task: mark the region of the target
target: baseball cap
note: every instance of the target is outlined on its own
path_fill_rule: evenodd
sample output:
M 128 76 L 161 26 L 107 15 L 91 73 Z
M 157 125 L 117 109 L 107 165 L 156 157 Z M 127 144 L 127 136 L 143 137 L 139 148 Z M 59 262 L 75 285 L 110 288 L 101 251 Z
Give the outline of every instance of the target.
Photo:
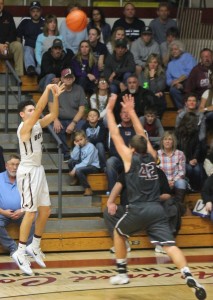
M 32 2 L 31 2 L 30 6 L 30 10 L 35 8 L 40 9 L 41 9 L 41 5 L 39 1 L 34 1 Z
M 73 73 L 71 69 L 69 68 L 65 68 L 67 69 L 63 69 L 61 72 L 61 77 L 65 77 L 69 75 L 73 75 Z
M 127 40 L 125 39 L 119 39 L 115 41 L 115 47 L 120 47 L 127 48 Z
M 147 26 L 146 25 L 142 31 L 142 34 L 150 34 L 151 35 L 152 34 L 152 30 L 151 27 Z
M 56 39 L 53 41 L 52 48 L 54 48 L 58 47 L 63 48 L 63 45 L 61 40 L 60 39 Z

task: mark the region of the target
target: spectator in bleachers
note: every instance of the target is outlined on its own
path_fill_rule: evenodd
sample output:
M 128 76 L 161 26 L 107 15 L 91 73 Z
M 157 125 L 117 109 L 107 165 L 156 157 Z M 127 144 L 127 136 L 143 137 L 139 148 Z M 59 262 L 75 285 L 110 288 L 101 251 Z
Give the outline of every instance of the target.
M 178 28 L 174 27 L 172 27 L 168 29 L 166 33 L 166 41 L 160 44 L 160 48 L 161 58 L 163 66 L 167 67 L 169 60 L 170 62 L 170 51 L 169 46 L 172 41 L 179 39 L 179 32 Z
M 204 146 L 205 149 L 206 147 L 206 141 L 205 143 L 206 135 L 206 130 L 205 117 L 204 113 L 199 111 L 198 108 L 198 99 L 195 93 L 190 93 L 185 96 L 185 105 L 183 110 L 178 114 L 177 114 L 175 127 L 177 128 L 180 125 L 181 121 L 185 115 L 186 113 L 191 112 L 195 113 L 197 117 L 197 125 L 199 128 L 199 140 Z M 206 152 L 205 150 L 204 153 Z
M 45 17 L 45 21 L 43 31 L 43 33 L 39 34 L 36 41 L 35 51 L 35 55 L 37 63 L 38 69 L 41 65 L 42 57 L 45 52 L 52 46 L 54 40 L 56 39 L 60 39 L 62 42 L 64 51 L 66 51 L 65 45 L 63 39 L 63 38 L 60 34 L 59 36 L 58 25 L 57 16 L 50 14 Z
M 0 29 L 1 27 L 0 34 L 0 54 L 6 57 L 9 55 L 7 54 L 12 54 L 14 59 L 14 64 L 15 70 L 18 76 L 23 76 L 24 72 L 23 59 L 23 48 L 22 44 L 18 41 L 16 40 L 17 38 L 17 31 L 16 29 L 14 20 L 12 15 L 4 9 L 4 1 L 2 0 L 0 2 Z
M 54 120 L 53 127 L 54 130 L 58 135 L 62 142 L 62 152 L 64 157 L 64 161 L 68 161 L 70 157 L 70 150 L 68 145 L 67 134 L 70 138 L 70 136 L 76 129 L 80 129 L 83 126 L 84 122 L 83 118 L 85 113 L 86 97 L 84 91 L 82 87 L 74 83 L 75 81 L 75 77 L 71 69 L 67 68 L 62 70 L 61 75 L 61 80 L 65 85 L 65 90 L 59 97 L 59 114 L 58 118 Z M 48 105 L 51 112 L 52 102 L 53 100 L 50 94 Z
M 158 109 L 158 100 L 154 94 L 151 90 L 146 89 L 139 85 L 139 81 L 137 76 L 134 74 L 128 77 L 127 82 L 127 89 L 123 91 L 123 92 L 119 94 L 115 104 L 114 110 L 114 114 L 116 119 L 116 122 L 119 123 L 120 121 L 121 102 L 123 101 L 122 97 L 126 94 L 130 94 L 134 97 L 135 105 L 135 110 L 138 117 L 143 116 L 145 107 L 154 106 Z M 158 114 L 159 116 L 159 114 L 158 110 L 157 110 Z
M 98 152 L 99 159 L 100 165 L 101 170 L 104 171 L 106 166 L 106 156 L 105 152 L 106 152 L 105 148 L 106 144 L 106 138 L 107 132 L 102 120 L 100 120 L 100 114 L 98 110 L 96 109 L 91 109 L 88 113 L 87 119 L 86 123 L 81 128 L 85 131 L 88 141 L 91 143 L 97 148 Z
M 110 38 L 111 36 L 111 28 L 109 24 L 105 22 L 105 17 L 104 13 L 102 9 L 98 7 L 92 7 L 90 14 L 90 21 L 87 27 L 88 32 L 90 28 L 94 28 L 95 27 L 99 29 L 101 33 L 100 38 L 100 42 L 104 43 L 106 44 Z
M 170 88 L 170 93 L 174 102 L 175 105 L 179 112 L 183 108 L 184 104 L 183 101 L 184 89 L 187 77 L 188 77 L 193 67 L 197 64 L 195 59 L 190 53 L 186 52 L 185 52 L 183 43 L 179 40 L 173 40 L 175 41 L 171 42 L 170 47 L 171 60 L 168 64 L 168 66 L 166 72 L 166 82 L 167 84 Z
M 148 135 L 149 140 L 155 150 L 158 150 L 160 146 L 160 141 L 164 133 L 164 129 L 158 117 L 157 119 L 157 112 L 155 107 L 146 107 L 145 109 L 144 116 L 142 116 L 139 118 L 141 123 L 142 123 L 143 127 L 146 131 Z
M 208 89 L 202 94 L 199 109 L 200 112 L 204 112 L 207 123 L 208 125 L 208 122 L 213 120 L 213 73 L 212 73 L 209 78 L 209 80 L 210 88 Z
M 90 106 L 92 109 L 96 109 L 98 110 L 100 115 L 100 119 L 103 120 L 103 121 L 106 127 L 106 108 L 108 101 L 110 93 L 109 88 L 109 84 L 106 78 L 102 76 L 98 79 L 98 80 L 96 92 L 90 97 Z
M 29 12 L 30 16 L 23 17 L 20 22 L 17 28 L 17 39 L 20 43 L 24 41 L 24 63 L 27 75 L 35 75 L 40 72 L 40 68 L 37 73 L 36 67 L 37 66 L 35 56 L 35 48 L 36 40 L 39 34 L 41 34 L 43 29 L 44 23 L 44 19 L 41 15 L 42 11 L 41 5 L 39 1 L 34 1 L 30 3 Z
M 139 81 L 141 86 L 150 90 L 154 93 L 158 100 L 158 111 L 160 119 L 162 117 L 163 113 L 166 109 L 166 101 L 164 95 L 164 91 L 166 87 L 166 79 L 165 72 L 161 64 L 159 55 L 155 54 L 150 54 L 148 58 L 147 59 L 144 71 L 141 72 L 139 76 Z
M 0 173 L 4 171 L 5 171 L 5 162 L 3 153 L 3 149 L 0 145 Z
M 41 72 L 38 78 L 39 80 L 39 87 L 42 92 L 43 92 L 48 84 L 53 83 L 57 84 L 60 80 L 61 72 L 61 70 L 70 66 L 73 55 L 73 52 L 69 49 L 67 49 L 67 52 L 64 51 L 62 41 L 59 39 L 55 39 L 52 44 L 50 48 L 43 54 L 41 64 Z
M 203 48 L 200 52 L 200 61 L 191 71 L 187 79 L 185 88 L 185 92 L 188 93 L 192 92 L 197 94 L 199 100 L 201 99 L 202 95 L 206 90 L 210 88 L 209 76 L 212 74 L 213 70 L 213 53 L 211 49 L 207 48 Z
M 186 162 L 184 153 L 177 149 L 177 141 L 176 137 L 173 132 L 169 131 L 165 131 L 160 143 L 160 148 L 157 152 L 159 160 L 159 166 L 165 173 L 168 180 L 171 191 L 174 192 L 175 197 L 179 204 L 183 205 L 182 214 L 185 214 L 184 207 L 184 199 L 186 191 L 187 186 L 187 182 L 185 179 L 185 171 L 186 173 L 185 164 Z
M 87 180 L 87 174 L 97 173 L 100 171 L 100 167 L 98 155 L 98 151 L 94 145 L 87 140 L 86 134 L 83 130 L 79 130 L 74 133 L 74 142 L 75 146 L 71 153 L 71 157 L 68 162 L 69 170 L 69 175 L 71 176 L 71 180 L 70 185 L 76 185 L 78 180 L 85 190 L 84 192 L 84 196 L 91 196 L 93 193 L 89 184 Z
M 151 28 L 153 33 L 153 37 L 156 42 L 160 45 L 164 42 L 166 41 L 166 31 L 172 27 L 176 27 L 177 29 L 177 24 L 175 20 L 174 20 L 169 17 L 170 13 L 170 7 L 168 3 L 169 2 L 160 2 L 158 7 L 157 12 L 158 17 L 152 20 L 149 25 Z
M 108 145 L 109 153 L 109 157 L 106 162 L 106 173 L 108 181 L 108 192 L 110 193 L 117 180 L 119 174 L 124 171 L 123 161 L 118 153 L 112 140 L 109 135 L 109 141 Z M 134 135 L 135 135 L 135 131 L 128 113 L 124 108 L 121 108 L 120 117 L 121 121 L 118 126 L 121 135 L 126 145 L 129 145 L 129 142 Z
M 136 10 L 134 4 L 127 2 L 126 4 L 125 2 L 123 13 L 124 16 L 114 22 L 112 29 L 112 34 L 117 27 L 122 27 L 125 29 L 126 35 L 126 36 L 131 42 L 135 40 L 140 37 L 141 29 L 142 31 L 145 26 L 145 23 L 141 20 L 136 17 Z
M 86 28 L 79 32 L 74 32 L 69 29 L 66 24 L 66 19 L 63 19 L 60 26 L 59 31 L 61 36 L 63 37 L 65 45 L 65 48 L 68 49 L 72 50 L 74 54 L 76 54 L 78 50 L 80 42 L 83 40 L 87 40 L 88 37 L 87 30 Z M 76 2 L 73 6 L 73 1 L 70 1 L 70 2 L 67 7 L 67 16 L 72 10 L 81 9 L 81 6 L 77 3 Z
M 19 165 L 20 161 L 20 157 L 15 154 L 11 154 L 6 163 L 6 170 L 0 174 L 0 234 L 0 243 L 4 248 L 10 252 L 10 257 L 17 249 L 17 244 L 15 240 L 9 235 L 8 231 L 7 226 L 12 223 L 17 225 L 19 228 L 23 219 L 24 213 L 21 208 L 21 200 L 17 185 L 16 177 L 17 169 Z M 34 223 L 30 231 L 30 235 L 26 244 L 30 244 L 32 242 L 34 231 Z
M 132 54 L 127 48 L 127 40 L 125 39 L 115 40 L 115 49 L 112 55 L 108 54 L 107 58 L 106 58 L 104 70 L 104 76 L 109 79 L 108 80 L 110 84 L 110 88 L 111 92 L 115 93 L 119 93 L 120 91 L 124 91 L 126 88 L 126 81 L 129 76 L 135 72 L 135 66 L 134 59 Z
M 150 27 L 146 26 L 141 32 L 141 36 L 131 44 L 131 51 L 134 57 L 134 59 L 136 66 L 136 74 L 138 75 L 144 70 L 146 63 L 147 60 L 150 54 L 156 54 L 160 55 L 160 48 L 157 42 L 153 40 L 152 30 Z
M 90 45 L 89 41 L 85 40 L 84 40 L 80 42 L 78 51 L 76 55 L 72 58 L 71 66 L 74 73 L 76 79 L 76 83 L 82 86 L 85 92 L 89 96 L 93 94 L 96 88 L 96 84 L 99 77 L 99 72 L 97 62 Z
M 189 186 L 188 186 L 191 191 L 200 191 L 202 185 L 204 174 L 202 164 L 203 163 L 202 156 L 202 148 L 201 143 L 199 139 L 199 129 L 197 115 L 193 112 L 187 112 L 183 117 L 176 129 L 177 144 L 177 148 L 183 152 L 185 156 L 186 160 L 186 176 L 189 181 Z
M 106 57 L 108 53 L 107 48 L 105 44 L 99 41 L 101 33 L 99 29 L 95 27 L 94 28 L 90 28 L 88 34 L 88 38 L 94 55 L 97 60 L 98 66 L 99 71 L 102 72 L 104 68 L 104 65 Z
M 114 31 L 111 36 L 111 38 L 106 45 L 109 53 L 112 54 L 113 54 L 115 48 L 115 44 L 116 40 L 123 39 L 127 38 L 126 37 L 125 31 L 123 27 L 117 27 Z M 127 45 L 128 51 L 130 47 L 129 46 L 129 42 Z

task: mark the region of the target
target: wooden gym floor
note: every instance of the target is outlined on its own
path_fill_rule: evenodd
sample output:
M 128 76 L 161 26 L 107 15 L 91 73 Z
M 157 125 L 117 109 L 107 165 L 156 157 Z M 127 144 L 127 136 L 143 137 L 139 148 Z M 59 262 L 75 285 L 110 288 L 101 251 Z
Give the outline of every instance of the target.
M 131 280 L 129 284 L 122 286 L 111 286 L 109 283 L 109 277 L 115 274 L 115 256 L 108 251 L 90 252 L 52 253 L 46 253 L 46 260 L 47 268 L 41 270 L 33 261 L 32 266 L 35 272 L 34 276 L 27 276 L 20 271 L 12 261 L 8 255 L 0 255 L 0 299 L 31 300 L 37 299 L 40 300 L 58 300 L 67 299 L 78 300 L 82 299 L 93 300 L 133 300 L 137 300 L 141 299 L 146 300 L 160 300 L 164 299 L 173 300 L 191 300 L 196 299 L 192 291 L 186 285 L 179 272 L 174 266 L 166 255 L 160 254 L 156 254 L 151 250 L 134 250 L 128 254 L 129 258 L 129 273 Z M 195 278 L 206 287 L 208 295 L 207 299 L 212 299 L 213 295 L 213 253 L 212 248 L 182 249 L 187 258 L 192 272 Z

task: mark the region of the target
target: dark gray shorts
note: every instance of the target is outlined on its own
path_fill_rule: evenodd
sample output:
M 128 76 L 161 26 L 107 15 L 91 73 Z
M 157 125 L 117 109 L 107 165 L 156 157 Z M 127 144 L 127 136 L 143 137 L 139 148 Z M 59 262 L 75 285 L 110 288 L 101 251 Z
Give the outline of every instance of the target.
M 161 204 L 157 202 L 147 202 L 149 203 L 144 203 L 130 204 L 127 209 L 125 213 L 122 217 L 117 223 L 115 227 L 119 234 L 129 237 L 131 235 L 142 230 L 146 231 L 146 232 L 150 239 L 151 243 L 155 244 L 168 245 L 175 245 L 175 240 L 172 233 L 168 222 L 168 218 Z

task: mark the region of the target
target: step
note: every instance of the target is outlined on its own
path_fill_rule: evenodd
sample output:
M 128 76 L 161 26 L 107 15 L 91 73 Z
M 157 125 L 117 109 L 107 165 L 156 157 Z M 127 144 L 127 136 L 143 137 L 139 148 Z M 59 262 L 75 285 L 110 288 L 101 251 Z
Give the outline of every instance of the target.
M 174 128 L 175 126 L 177 114 L 177 111 L 165 111 L 162 118 L 161 122 L 162 122 L 163 127 L 168 129 L 169 128 Z

